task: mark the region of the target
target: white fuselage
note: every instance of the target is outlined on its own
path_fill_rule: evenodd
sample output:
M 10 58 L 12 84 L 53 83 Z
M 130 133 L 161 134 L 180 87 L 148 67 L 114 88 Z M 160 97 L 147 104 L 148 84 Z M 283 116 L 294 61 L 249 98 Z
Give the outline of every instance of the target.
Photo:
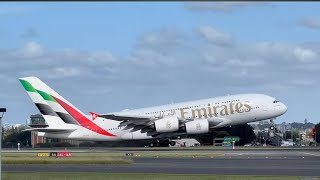
M 112 113 L 110 114 L 125 115 L 146 116 L 155 117 L 176 116 L 180 119 L 185 120 L 193 120 L 208 119 L 211 123 L 210 128 L 215 128 L 247 123 L 269 119 L 272 119 L 281 115 L 287 111 L 287 107 L 282 103 L 278 101 L 274 98 L 263 94 L 239 94 L 237 95 L 231 95 L 193 101 L 169 104 L 165 105 L 118 112 Z M 45 136 L 49 137 L 67 139 L 85 140 L 110 141 L 140 139 L 150 139 L 155 138 L 139 130 L 130 133 L 131 129 L 125 129 L 125 126 L 121 127 L 119 121 L 111 120 L 97 117 L 94 121 L 98 126 L 117 136 L 105 136 L 89 130 L 81 126 L 69 124 L 78 130 L 67 133 L 50 133 L 46 132 Z M 176 135 L 178 133 L 172 132 L 164 135 L 163 137 L 168 137 Z

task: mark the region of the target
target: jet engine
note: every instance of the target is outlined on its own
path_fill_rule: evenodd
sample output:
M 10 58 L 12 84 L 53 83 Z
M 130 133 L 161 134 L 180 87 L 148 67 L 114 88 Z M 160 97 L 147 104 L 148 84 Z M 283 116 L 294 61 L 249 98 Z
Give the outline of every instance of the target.
M 160 133 L 171 132 L 177 131 L 179 128 L 179 121 L 177 117 L 173 116 L 167 116 L 169 117 L 165 117 L 161 119 L 157 120 L 154 122 L 156 131 Z
M 207 119 L 203 119 L 199 120 L 196 120 L 190 121 L 186 123 L 185 122 L 185 126 L 187 134 L 197 134 L 208 133 L 209 131 L 209 123 Z

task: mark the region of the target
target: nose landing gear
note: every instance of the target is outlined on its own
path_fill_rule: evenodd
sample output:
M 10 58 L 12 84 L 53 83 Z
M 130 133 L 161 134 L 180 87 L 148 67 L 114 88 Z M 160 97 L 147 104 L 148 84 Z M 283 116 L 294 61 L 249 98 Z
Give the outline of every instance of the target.
M 275 130 L 276 132 L 275 126 L 274 119 L 270 119 L 270 126 L 268 132 L 268 133 L 270 137 L 274 137 L 275 135 Z

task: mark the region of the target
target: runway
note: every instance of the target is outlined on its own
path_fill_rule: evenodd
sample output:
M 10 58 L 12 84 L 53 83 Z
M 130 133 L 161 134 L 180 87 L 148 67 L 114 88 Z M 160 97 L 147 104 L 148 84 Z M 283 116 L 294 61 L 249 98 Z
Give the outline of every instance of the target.
M 3 165 L 3 171 L 8 172 L 89 172 L 99 172 L 122 173 L 163 173 L 186 174 L 206 174 L 229 175 L 259 175 L 268 176 L 272 175 L 299 176 L 320 176 L 320 152 L 318 151 L 255 151 L 237 151 L 233 152 L 225 152 L 224 156 L 217 157 L 185 158 L 145 158 L 133 157 L 134 163 L 129 165 L 33 165 L 29 164 L 25 165 Z

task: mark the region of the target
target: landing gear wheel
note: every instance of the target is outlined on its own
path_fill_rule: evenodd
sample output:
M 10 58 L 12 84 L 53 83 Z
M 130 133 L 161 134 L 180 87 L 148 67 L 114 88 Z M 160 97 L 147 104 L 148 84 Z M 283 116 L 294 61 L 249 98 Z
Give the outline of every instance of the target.
M 149 145 L 149 147 L 154 147 L 154 143 L 152 141 Z
M 170 145 L 173 146 L 175 146 L 176 142 L 174 141 L 170 141 Z
M 169 140 L 166 140 L 162 141 L 161 145 L 163 146 L 161 147 L 169 147 L 170 141 Z

